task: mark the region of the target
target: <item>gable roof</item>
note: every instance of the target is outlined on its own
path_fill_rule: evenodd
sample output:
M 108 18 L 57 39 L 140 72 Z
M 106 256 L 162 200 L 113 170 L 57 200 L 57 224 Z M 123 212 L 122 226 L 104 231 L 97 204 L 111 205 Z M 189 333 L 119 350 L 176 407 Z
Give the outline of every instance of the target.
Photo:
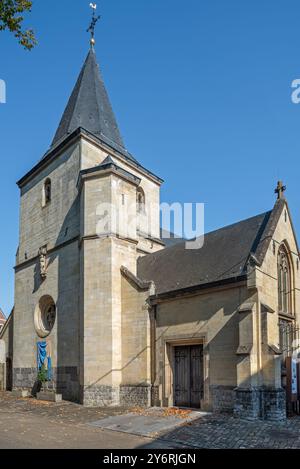
M 141 179 L 128 171 L 119 166 L 112 158 L 109 154 L 100 165 L 98 165 L 94 167 L 83 170 L 81 170 L 79 175 L 78 182 L 79 185 L 81 181 L 83 176 L 86 175 L 98 173 L 99 171 L 103 171 L 111 169 L 111 170 L 115 170 L 119 175 L 124 177 L 132 182 L 137 185 L 141 184 Z
M 186 248 L 185 242 L 176 245 L 138 259 L 138 277 L 145 281 L 154 281 L 157 295 L 162 295 L 168 293 L 200 286 L 208 286 L 220 283 L 226 283 L 236 280 L 246 279 L 248 262 L 251 255 L 260 266 L 263 261 L 281 213 L 286 204 L 285 200 L 278 200 L 272 210 L 256 216 L 217 230 L 205 235 L 204 246 L 200 249 L 191 250 Z
M 99 138 L 103 138 L 107 141 L 124 149 L 124 145 L 108 96 L 97 62 L 94 48 L 91 48 L 88 54 L 70 98 L 64 112 L 57 130 L 53 139 L 51 147 L 55 146 L 78 128 L 83 128 L 92 134 Z
M 6 318 L 2 310 L 1 309 L 0 307 L 0 325 L 2 325 L 6 322 Z
M 5 320 L 4 324 L 1 330 L 0 331 L 0 341 L 4 336 L 4 335 L 6 332 L 8 327 L 12 324 L 13 318 L 14 309 L 13 308 L 10 314 L 7 319 L 8 320 Z

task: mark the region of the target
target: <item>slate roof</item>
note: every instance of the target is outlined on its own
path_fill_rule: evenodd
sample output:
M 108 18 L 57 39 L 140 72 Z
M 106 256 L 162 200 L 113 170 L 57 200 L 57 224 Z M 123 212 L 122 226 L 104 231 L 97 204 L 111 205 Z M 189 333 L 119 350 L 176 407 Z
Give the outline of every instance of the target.
M 108 96 L 97 62 L 95 51 L 92 47 L 88 54 L 61 120 L 52 143 L 51 147 L 56 146 L 75 130 L 81 127 L 95 136 L 101 139 L 102 138 L 109 143 L 122 149 L 125 149 L 124 145 Z
M 162 228 L 160 230 L 160 237 L 166 247 L 173 246 L 176 244 L 183 243 L 181 242 L 186 241 L 183 238 L 175 237 L 175 234 Z
M 92 174 L 99 171 L 103 171 L 109 169 L 113 169 L 117 171 L 120 175 L 122 175 L 136 184 L 140 184 L 141 180 L 141 179 L 121 167 L 116 163 L 115 162 L 110 155 L 108 155 L 101 164 L 98 165 L 94 167 L 83 170 L 80 171 L 80 174 L 79 179 L 80 181 L 80 176 L 88 174 Z
M 103 144 L 110 149 L 111 149 L 123 158 L 141 169 L 155 179 L 161 184 L 163 180 L 141 165 L 125 147 L 109 99 L 101 74 L 97 61 L 95 51 L 91 47 L 76 83 L 50 147 L 38 163 L 17 182 L 18 186 L 21 187 L 33 176 L 48 163 L 54 159 L 65 146 L 74 139 L 80 136 L 85 136 Z
M 206 234 L 204 245 L 201 249 L 191 250 L 186 249 L 185 241 L 158 252 L 138 259 L 138 277 L 144 281 L 155 281 L 157 295 L 161 295 L 179 290 L 189 289 L 194 287 L 232 281 L 236 279 L 245 277 L 250 256 L 254 256 L 258 264 L 262 263 L 279 218 L 285 205 L 285 200 L 277 200 L 273 210 Z

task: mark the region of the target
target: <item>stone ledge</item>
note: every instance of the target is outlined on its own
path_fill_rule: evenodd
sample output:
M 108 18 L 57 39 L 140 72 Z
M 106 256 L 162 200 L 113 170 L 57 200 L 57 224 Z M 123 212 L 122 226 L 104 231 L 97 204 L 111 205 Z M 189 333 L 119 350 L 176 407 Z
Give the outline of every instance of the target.
M 57 402 L 62 402 L 62 395 L 54 392 L 41 392 L 37 393 L 37 399 L 42 401 Z
M 30 392 L 28 390 L 14 389 L 12 392 L 12 396 L 16 398 L 26 398 L 30 397 Z

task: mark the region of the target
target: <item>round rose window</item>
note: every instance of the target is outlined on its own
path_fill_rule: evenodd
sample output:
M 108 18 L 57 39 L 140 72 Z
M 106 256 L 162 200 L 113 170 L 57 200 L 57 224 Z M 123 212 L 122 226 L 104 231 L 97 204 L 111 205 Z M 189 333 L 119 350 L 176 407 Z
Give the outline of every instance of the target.
M 55 324 L 56 318 L 56 307 L 53 299 L 49 296 L 45 296 L 40 299 L 35 311 L 34 321 L 36 330 L 39 337 L 44 338 L 48 336 L 51 332 Z

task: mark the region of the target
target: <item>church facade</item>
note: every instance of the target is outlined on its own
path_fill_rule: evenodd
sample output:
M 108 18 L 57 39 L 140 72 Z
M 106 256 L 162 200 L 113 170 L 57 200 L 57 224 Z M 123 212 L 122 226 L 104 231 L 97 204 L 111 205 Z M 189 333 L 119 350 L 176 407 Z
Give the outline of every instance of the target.
M 141 165 L 125 148 L 96 60 L 95 50 L 92 46 L 66 108 L 49 151 L 18 183 L 21 192 L 20 237 L 15 269 L 15 302 L 13 316 L 13 340 L 0 334 L 12 351 L 12 385 L 14 389 L 33 389 L 37 379 L 37 350 L 40 343 L 46 343 L 52 369 L 52 378 L 55 388 L 64 398 L 90 406 L 138 405 L 143 406 L 180 406 L 230 412 L 249 418 L 284 419 L 286 414 L 286 393 L 282 376 L 284 347 L 299 322 L 300 281 L 298 245 L 283 187 L 278 187 L 278 199 L 271 211 L 207 234 L 202 249 L 188 250 L 184 242 L 166 246 L 160 232 L 160 190 L 163 180 Z M 113 223 L 111 210 L 115 210 L 118 223 Z

